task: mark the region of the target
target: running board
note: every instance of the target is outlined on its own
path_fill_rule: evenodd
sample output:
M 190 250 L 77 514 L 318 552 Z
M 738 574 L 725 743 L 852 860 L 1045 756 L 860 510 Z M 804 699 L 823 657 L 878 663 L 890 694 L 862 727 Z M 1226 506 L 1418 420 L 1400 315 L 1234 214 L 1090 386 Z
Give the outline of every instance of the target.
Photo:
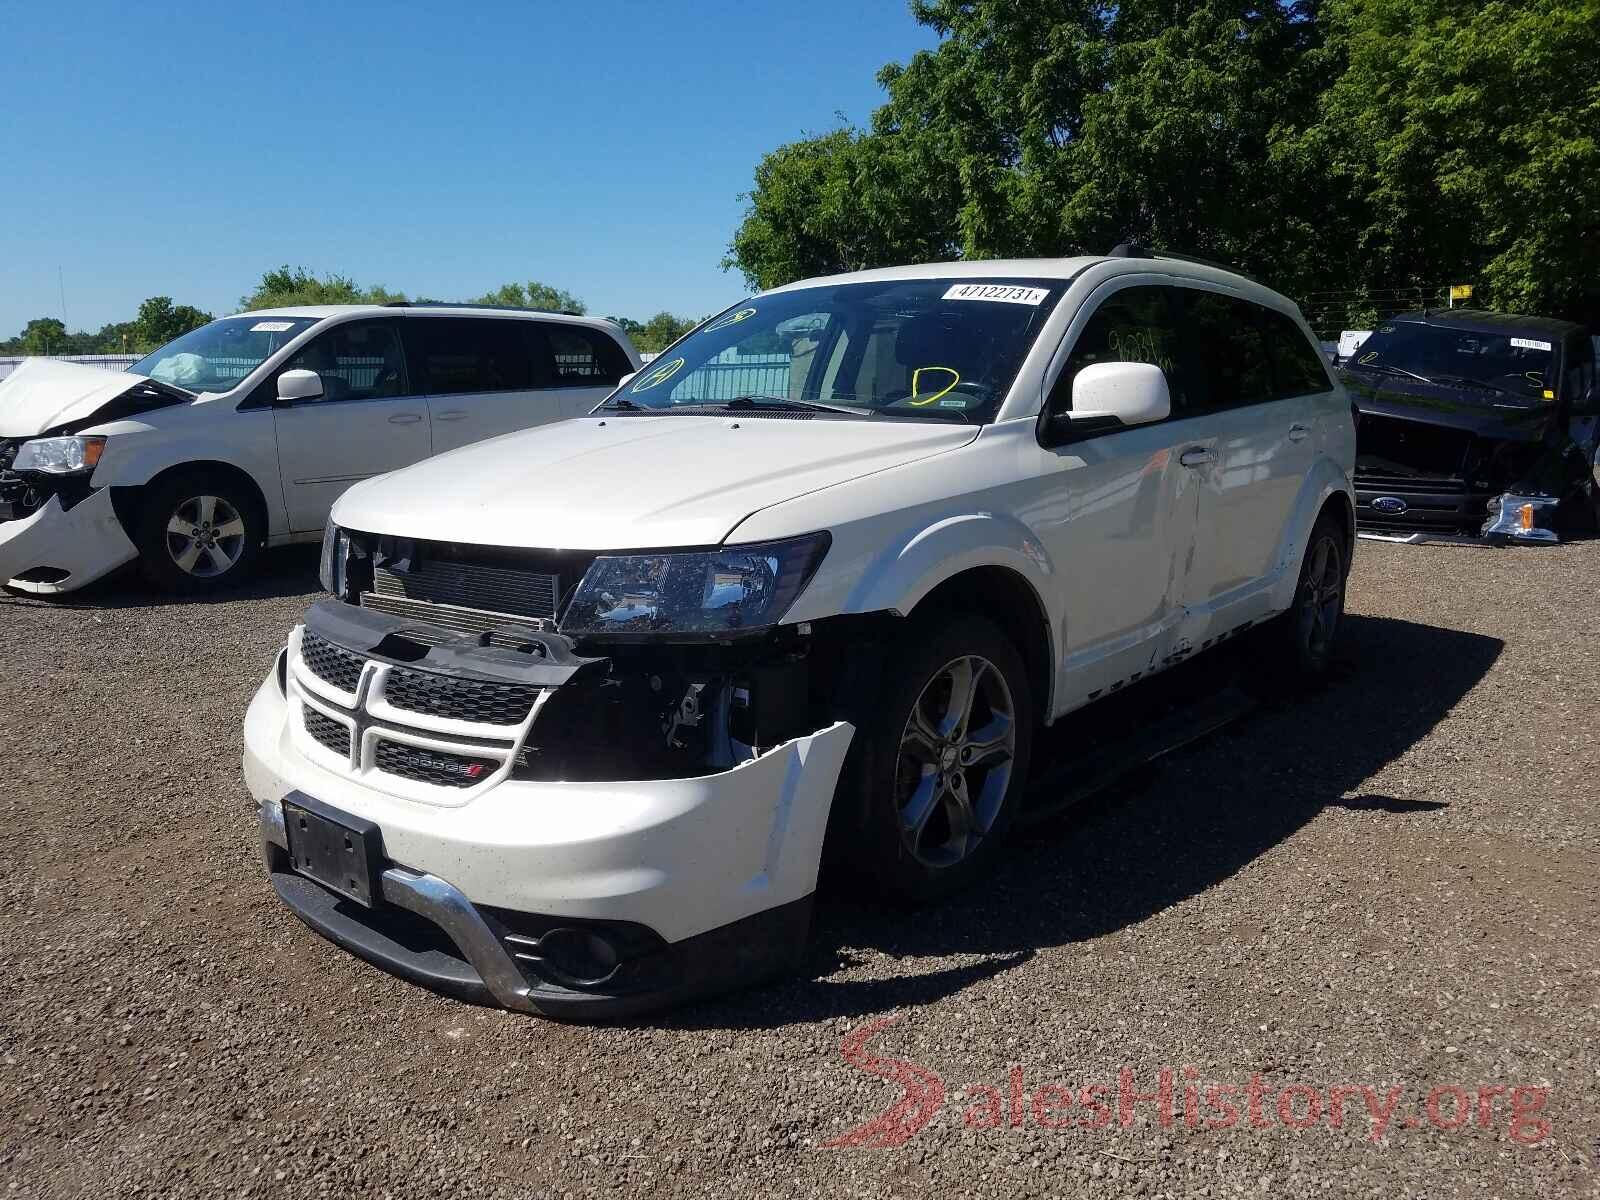
M 1105 743 L 1075 763 L 1053 768 L 1028 784 L 1024 809 L 1016 820 L 1024 827 L 1056 817 L 1073 806 L 1103 792 L 1138 769 L 1206 737 L 1257 708 L 1259 701 L 1237 686 L 1229 686 L 1200 702 L 1156 719 L 1134 734 Z

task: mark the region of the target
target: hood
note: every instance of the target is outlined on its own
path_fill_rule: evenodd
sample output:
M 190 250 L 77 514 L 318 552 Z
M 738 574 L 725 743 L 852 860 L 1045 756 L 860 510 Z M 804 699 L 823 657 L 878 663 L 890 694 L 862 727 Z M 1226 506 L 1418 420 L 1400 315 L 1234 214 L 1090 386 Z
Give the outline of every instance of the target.
M 366 532 L 504 547 L 603 550 L 716 545 L 755 511 L 840 483 L 960 447 L 975 439 L 980 427 L 880 419 L 786 419 L 740 414 L 724 416 L 610 416 L 584 418 L 512 434 L 455 451 L 353 487 L 336 505 L 332 518 L 340 525 Z
M 0 438 L 34 437 L 58 428 L 85 422 L 135 388 L 146 394 L 136 410 L 189 401 L 192 397 L 138 375 L 52 359 L 27 358 L 0 383 Z M 125 412 L 105 415 L 108 420 Z
M 1361 412 L 1425 423 L 1496 441 L 1540 442 L 1557 416 L 1554 402 L 1535 400 L 1516 402 L 1507 397 L 1498 398 L 1486 390 L 1431 383 L 1348 368 L 1340 372 L 1342 382 Z

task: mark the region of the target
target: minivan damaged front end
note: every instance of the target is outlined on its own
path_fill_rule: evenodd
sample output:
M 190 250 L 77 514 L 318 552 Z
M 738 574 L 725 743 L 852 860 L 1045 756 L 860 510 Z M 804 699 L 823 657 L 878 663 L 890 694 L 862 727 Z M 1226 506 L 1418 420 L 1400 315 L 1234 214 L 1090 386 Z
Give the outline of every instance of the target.
M 421 597 L 453 580 L 451 598 L 494 593 L 502 610 L 536 592 L 510 568 L 444 562 L 403 542 L 334 533 L 329 554 L 346 563 L 327 574 L 336 596 L 312 606 L 256 695 L 246 720 L 245 779 L 256 804 L 266 865 L 277 894 L 315 931 L 386 970 L 465 999 L 566 1019 L 608 1019 L 774 976 L 792 967 L 805 944 L 828 816 L 854 727 L 811 699 L 833 684 L 815 667 L 811 631 L 777 625 L 747 635 L 682 641 L 572 638 L 538 615 L 488 613 Z

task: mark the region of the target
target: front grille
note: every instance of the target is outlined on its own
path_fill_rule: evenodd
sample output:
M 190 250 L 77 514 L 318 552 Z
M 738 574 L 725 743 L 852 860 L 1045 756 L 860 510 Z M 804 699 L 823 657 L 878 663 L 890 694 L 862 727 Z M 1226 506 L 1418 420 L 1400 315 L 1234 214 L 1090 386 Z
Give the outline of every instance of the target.
M 559 575 L 435 558 L 423 558 L 402 573 L 381 565 L 374 569 L 374 593 L 385 598 L 426 602 L 523 617 L 554 618 L 561 595 Z
M 349 727 L 308 706 L 303 706 L 303 713 L 306 730 L 314 740 L 333 753 L 343 758 L 349 758 L 351 743 L 351 736 Z
M 345 692 L 354 693 L 366 659 L 361 655 L 332 643 L 308 631 L 302 635 L 301 657 L 312 673 L 330 685 Z
M 539 690 L 530 686 L 445 676 L 441 674 L 395 667 L 391 670 L 384 685 L 384 698 L 394 707 L 433 717 L 498 725 L 518 725 L 526 718 Z
M 1421 422 L 1363 412 L 1358 430 L 1356 479 L 1378 476 L 1436 480 L 1461 479 L 1473 438 L 1470 433 Z
M 504 649 L 521 649 L 528 640 L 516 634 L 516 625 L 539 631 L 552 630 L 554 623 L 547 618 L 521 618 L 508 615 L 367 592 L 360 596 L 361 607 L 393 616 L 414 619 L 421 624 L 405 629 L 406 637 L 427 645 L 442 645 L 461 635 L 489 634 L 489 644 Z
M 375 764 L 378 769 L 388 774 L 436 786 L 464 788 L 473 786 L 489 776 L 498 768 L 498 763 L 488 758 L 474 758 L 438 750 L 426 749 L 380 739 L 375 750 Z

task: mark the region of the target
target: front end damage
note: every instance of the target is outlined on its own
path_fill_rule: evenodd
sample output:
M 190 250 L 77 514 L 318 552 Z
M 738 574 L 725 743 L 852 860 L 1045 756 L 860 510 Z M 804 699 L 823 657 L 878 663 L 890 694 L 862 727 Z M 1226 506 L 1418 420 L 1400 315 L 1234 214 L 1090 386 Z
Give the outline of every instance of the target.
M 11 468 L 24 439 L 0 439 L 0 584 L 36 594 L 55 594 L 77 589 L 105 575 L 136 557 L 136 550 L 114 510 L 109 489 L 92 489 L 86 477 L 53 477 L 39 473 L 19 473 Z
M 245 775 L 256 804 L 267 866 L 278 894 L 312 929 L 387 970 L 469 1000 L 576 1020 L 616 1017 L 769 977 L 790 968 L 803 949 L 832 798 L 854 729 L 831 708 L 841 658 L 828 633 L 781 627 L 753 637 L 694 645 L 589 645 L 561 636 L 548 619 L 440 603 L 427 621 L 406 611 L 407 596 L 373 589 L 314 605 L 252 703 L 246 726 Z M 294 822 L 325 808 L 340 829 L 372 827 L 371 859 L 356 878 L 335 880 L 306 867 Z

